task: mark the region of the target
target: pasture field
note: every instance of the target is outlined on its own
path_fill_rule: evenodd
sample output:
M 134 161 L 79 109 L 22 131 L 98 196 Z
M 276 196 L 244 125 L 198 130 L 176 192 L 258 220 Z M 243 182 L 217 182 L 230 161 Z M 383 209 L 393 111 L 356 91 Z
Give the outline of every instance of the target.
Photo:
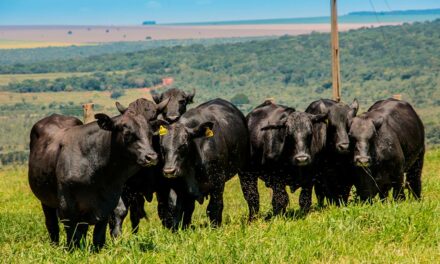
M 75 76 L 80 77 L 85 75 L 89 75 L 93 73 L 91 73 L 85 72 L 87 73 L 49 73 L 27 74 L 0 74 L 0 86 L 4 86 L 10 84 L 8 83 L 17 82 L 21 82 L 25 80 L 36 80 L 34 81 L 46 79 L 49 80 L 54 80 L 58 78 L 62 78 L 75 77 Z
M 0 49 L 30 49 L 35 48 L 56 47 L 61 47 L 78 46 L 93 45 L 91 44 L 78 43 L 60 42 L 39 41 L 17 40 L 0 40 Z
M 297 194 L 291 196 L 287 217 L 278 217 L 269 221 L 263 219 L 270 211 L 270 192 L 261 184 L 259 188 L 262 202 L 261 218 L 250 224 L 246 223 L 247 207 L 242 195 L 237 177 L 227 183 L 225 194 L 224 224 L 219 228 L 213 229 L 208 226 L 205 213 L 207 202 L 197 206 L 193 219 L 193 229 L 173 233 L 161 227 L 155 209 L 156 203 L 146 204 L 149 220 L 141 222 L 139 235 L 131 235 L 128 221 L 125 222 L 123 237 L 115 241 L 108 239 L 106 247 L 99 253 L 92 252 L 88 243 L 84 249 L 70 253 L 61 247 L 54 247 L 49 244 L 49 238 L 44 226 L 43 214 L 40 205 L 29 189 L 27 181 L 27 168 L 23 166 L 8 166 L 0 169 L 0 243 L 0 257 L 2 263 L 179 263 L 432 263 L 440 262 L 440 204 L 440 149 L 427 152 L 423 180 L 423 200 L 419 202 L 411 200 L 399 203 L 388 201 L 383 203 L 377 202 L 372 205 L 362 205 L 352 202 L 346 207 L 339 208 L 333 207 L 320 208 L 314 207 L 309 215 L 302 217 L 294 213 L 298 211 Z M 65 242 L 64 232 L 61 232 L 63 242 Z

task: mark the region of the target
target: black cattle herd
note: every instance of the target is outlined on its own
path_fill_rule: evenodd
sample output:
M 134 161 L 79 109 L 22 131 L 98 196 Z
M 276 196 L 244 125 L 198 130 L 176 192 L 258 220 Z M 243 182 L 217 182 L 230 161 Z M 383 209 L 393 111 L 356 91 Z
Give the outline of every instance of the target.
M 145 200 L 151 202 L 155 193 L 158 203 L 158 214 L 164 226 L 173 230 L 190 226 L 196 201 L 201 204 L 209 197 L 207 214 L 212 225 L 217 226 L 222 223 L 223 195 L 226 181 L 238 174 L 243 194 L 249 208 L 249 220 L 255 219 L 259 212 L 258 178 L 273 190 L 272 203 L 274 215 L 285 213 L 289 201 L 286 186 L 293 192 L 300 188 L 299 205 L 304 213 L 309 212 L 314 187 L 319 206 L 326 202 L 338 205 L 347 204 L 352 187 L 356 186 L 356 196 L 362 201 L 371 201 L 376 195 L 385 200 L 391 188 L 395 200 L 405 199 L 405 189 L 418 200 L 421 196 L 421 175 L 425 149 L 423 123 L 409 103 L 393 99 L 378 101 L 363 114 L 357 115 L 359 105 L 356 99 L 349 105 L 325 99 L 312 102 L 304 113 L 290 107 L 276 104 L 269 100 L 258 106 L 245 117 L 239 109 L 229 102 L 222 99 L 211 100 L 187 111 L 187 105 L 192 103 L 195 93 L 188 94 L 178 89 L 172 89 L 154 97 L 154 102 L 144 99 L 138 99 L 126 108 L 116 102 L 120 115 L 113 117 L 102 114 L 95 114 L 96 122 L 84 124 L 76 118 L 54 114 L 39 121 L 33 126 L 30 136 L 29 183 L 34 194 L 41 202 L 50 239 L 56 245 L 59 241 L 59 220 L 64 224 L 68 245 L 74 249 L 85 238 L 89 225 L 95 225 L 92 244 L 97 248 L 104 246 L 107 223 L 114 238 L 120 235 L 123 221 L 129 210 L 133 232 L 137 232 L 140 219 L 146 216 L 144 209 Z

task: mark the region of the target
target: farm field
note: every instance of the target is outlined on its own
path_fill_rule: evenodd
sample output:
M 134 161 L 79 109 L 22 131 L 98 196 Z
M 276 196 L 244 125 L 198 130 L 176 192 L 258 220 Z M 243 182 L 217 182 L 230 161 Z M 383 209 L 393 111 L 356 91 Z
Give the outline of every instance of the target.
M 92 45 L 92 43 L 84 44 L 85 43 L 80 43 L 58 42 L 39 41 L 25 40 L 1 40 L 0 38 L 0 49 L 28 49 L 35 48 L 56 47 L 60 47 L 79 46 Z
M 78 77 L 86 75 L 90 75 L 92 73 L 85 72 L 87 73 L 49 73 L 27 74 L 0 74 L 0 86 L 7 85 L 10 83 L 15 82 L 20 82 L 26 80 L 36 80 L 34 81 L 46 79 L 49 80 L 54 80 L 58 78 L 62 78 L 73 77 L 77 76 Z
M 125 222 L 123 237 L 115 241 L 109 239 L 105 248 L 99 253 L 93 253 L 87 243 L 85 250 L 78 250 L 68 254 L 64 248 L 51 246 L 44 225 L 43 214 L 37 199 L 32 195 L 27 182 L 27 168 L 23 166 L 8 166 L 0 169 L 0 254 L 3 263 L 52 263 L 56 262 L 71 263 L 75 262 L 108 263 L 134 262 L 151 263 L 301 263 L 438 263 L 440 259 L 440 224 L 438 220 L 440 213 L 440 173 L 440 149 L 427 152 L 423 180 L 423 200 L 419 202 L 410 200 L 402 203 L 387 202 L 383 203 L 378 202 L 373 205 L 363 205 L 351 203 L 346 207 L 313 208 L 312 212 L 304 218 L 294 215 L 298 209 L 297 194 L 291 195 L 288 216 L 275 218 L 269 221 L 262 220 L 270 211 L 270 192 L 261 183 L 259 187 L 262 204 L 262 213 L 260 219 L 248 225 L 246 221 L 247 207 L 242 195 L 237 177 L 227 183 L 225 195 L 224 225 L 216 230 L 208 227 L 205 213 L 207 201 L 202 206 L 198 205 L 194 214 L 192 229 L 173 233 L 161 227 L 155 209 L 156 203 L 147 204 L 148 221 L 142 220 L 139 235 L 131 235 L 128 221 Z M 63 243 L 65 239 L 64 232 L 61 232 Z

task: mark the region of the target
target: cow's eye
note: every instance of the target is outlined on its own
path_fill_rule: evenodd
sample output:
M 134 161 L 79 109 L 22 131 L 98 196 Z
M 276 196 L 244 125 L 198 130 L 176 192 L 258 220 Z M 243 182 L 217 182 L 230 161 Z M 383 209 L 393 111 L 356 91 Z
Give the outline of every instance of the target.
M 123 138 L 125 143 L 129 143 L 133 140 L 133 136 L 132 133 L 128 132 L 124 132 L 123 134 Z

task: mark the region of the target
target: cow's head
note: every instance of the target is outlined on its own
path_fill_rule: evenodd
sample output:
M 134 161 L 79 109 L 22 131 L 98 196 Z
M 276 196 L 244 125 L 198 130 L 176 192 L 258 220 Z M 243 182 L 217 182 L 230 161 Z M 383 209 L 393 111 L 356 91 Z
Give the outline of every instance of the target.
M 192 103 L 195 95 L 195 89 L 193 93 L 187 94 L 183 91 L 179 89 L 173 88 L 159 95 L 153 95 L 154 101 L 158 104 L 166 100 L 169 100 L 169 102 L 163 113 L 164 119 L 169 122 L 174 122 L 178 120 L 182 114 L 186 112 L 187 105 Z
M 366 167 L 370 166 L 372 157 L 371 152 L 371 148 L 372 142 L 377 135 L 377 131 L 381 128 L 383 122 L 383 118 L 373 119 L 364 115 L 354 118 L 350 127 L 349 135 L 354 146 L 354 162 L 356 166 L 361 167 Z
M 358 102 L 355 98 L 351 105 L 347 105 L 342 103 L 338 103 L 331 106 L 328 110 L 328 129 L 327 138 L 330 142 L 330 147 L 334 149 L 339 153 L 349 153 L 350 140 L 349 142 L 348 132 L 350 125 L 353 119 L 356 115 L 359 108 Z
M 164 161 L 163 173 L 166 178 L 173 178 L 182 177 L 184 161 L 187 156 L 194 154 L 190 152 L 191 144 L 193 144 L 193 140 L 197 138 L 207 137 L 211 137 L 213 134 L 207 134 L 207 132 L 213 133 L 212 130 L 214 123 L 210 122 L 205 122 L 197 124 L 191 127 L 189 127 L 179 122 L 177 122 L 170 125 L 162 126 L 160 130 L 161 140 L 161 151 Z M 192 167 L 195 164 L 191 164 Z
M 96 114 L 95 117 L 100 128 L 104 130 L 111 131 L 113 140 L 112 144 L 131 159 L 132 159 L 142 166 L 152 166 L 157 164 L 158 156 L 152 146 L 152 139 L 154 134 L 162 123 L 164 121 L 158 120 L 152 120 L 148 121 L 145 117 L 145 113 L 133 111 L 133 109 L 124 107 L 117 102 L 116 105 L 121 115 L 112 119 L 107 115 L 102 113 Z M 151 104 L 151 111 L 158 112 L 162 111 L 166 104 L 158 105 L 157 106 L 152 102 L 145 102 L 145 104 Z
M 273 130 L 276 135 L 277 131 L 283 139 L 284 149 L 276 149 L 278 155 L 282 155 L 282 153 L 286 153 L 293 165 L 300 166 L 305 166 L 310 164 L 312 160 L 311 148 L 313 133 L 313 124 L 319 122 L 325 122 L 327 118 L 327 113 L 315 115 L 301 112 L 293 112 L 281 119 L 276 123 L 267 125 L 261 129 L 264 130 Z

